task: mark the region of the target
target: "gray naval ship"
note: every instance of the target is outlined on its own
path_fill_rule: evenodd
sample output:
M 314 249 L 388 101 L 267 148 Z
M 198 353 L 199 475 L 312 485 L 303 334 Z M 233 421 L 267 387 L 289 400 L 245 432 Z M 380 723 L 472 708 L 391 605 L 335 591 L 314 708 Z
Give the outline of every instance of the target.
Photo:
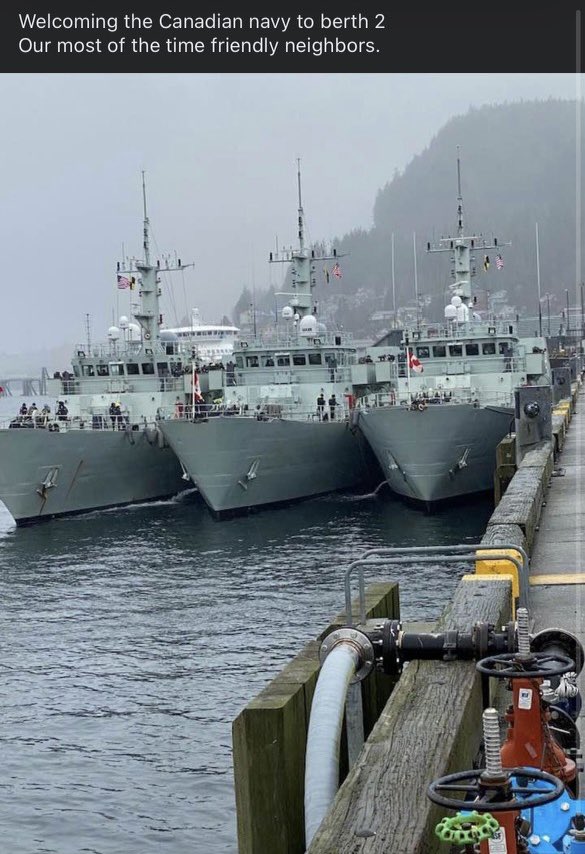
M 312 299 L 316 264 L 334 261 L 334 275 L 339 273 L 337 252 L 319 257 L 305 246 L 300 167 L 298 173 L 298 248 L 270 255 L 270 261 L 291 265 L 291 291 L 285 294 L 289 303 L 282 309 L 283 325 L 272 334 L 240 340 L 235 345 L 233 366 L 228 370 L 210 370 L 195 377 L 197 399 L 222 403 L 196 403 L 195 393 L 184 418 L 171 417 L 160 422 L 160 429 L 210 508 L 217 515 L 324 494 L 365 484 L 372 468 L 381 476 L 364 439 L 350 421 L 351 395 L 351 365 L 356 361 L 356 351 L 348 334 L 327 332 L 317 319 Z
M 460 162 L 457 157 L 458 205 L 456 237 L 441 239 L 436 247 L 426 245 L 429 252 L 449 252 L 453 256 L 451 299 L 444 312 L 444 321 L 438 324 L 420 324 L 412 329 L 404 329 L 400 346 L 373 347 L 368 350 L 372 364 L 360 367 L 364 377 L 353 376 L 361 397 L 358 424 L 376 456 L 391 489 L 401 496 L 422 503 L 429 509 L 442 501 L 492 489 L 496 445 L 514 426 L 514 391 L 517 386 L 549 384 L 551 375 L 545 339 L 541 337 L 520 337 L 514 321 L 493 319 L 483 320 L 473 310 L 471 281 L 475 272 L 474 252 L 481 251 L 485 266 L 489 264 L 488 250 L 495 250 L 498 267 L 503 264 L 497 239 L 488 242 L 478 235 L 464 236 Z
M 149 225 L 143 176 L 144 216 L 144 260 L 118 265 L 118 285 L 130 290 L 137 284 L 139 300 L 133 314 L 136 323 L 121 317 L 120 327 L 111 327 L 105 344 L 79 346 L 72 361 L 72 372 L 47 381 L 47 393 L 60 401 L 59 413 L 40 414 L 33 418 L 19 417 L 0 426 L 0 498 L 19 525 L 72 513 L 172 496 L 186 488 L 181 466 L 155 425 L 160 412 L 181 396 L 190 377 L 184 374 L 185 357 L 178 344 L 161 339 L 159 310 L 160 278 L 163 273 L 186 268 L 180 261 L 173 266 L 154 264 L 150 260 Z

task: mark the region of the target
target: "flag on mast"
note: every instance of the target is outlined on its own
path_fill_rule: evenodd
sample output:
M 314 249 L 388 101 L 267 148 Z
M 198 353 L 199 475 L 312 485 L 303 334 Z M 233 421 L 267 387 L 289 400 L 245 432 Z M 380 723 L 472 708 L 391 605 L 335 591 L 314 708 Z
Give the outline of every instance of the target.
M 201 390 L 198 373 L 194 369 L 193 374 L 193 396 L 194 402 L 200 403 L 204 400 L 202 395 Z
M 122 289 L 131 288 L 131 281 L 125 276 L 117 274 L 117 285 L 118 289 Z
M 504 263 L 502 257 L 498 254 L 496 258 L 496 266 L 498 270 L 500 270 L 504 267 Z
M 342 273 L 339 265 L 337 261 L 332 269 L 332 274 L 338 279 L 342 278 Z
M 409 360 L 409 366 L 410 370 L 412 370 L 416 373 L 422 373 L 424 369 L 422 364 L 418 358 L 414 354 L 410 349 L 408 358 Z

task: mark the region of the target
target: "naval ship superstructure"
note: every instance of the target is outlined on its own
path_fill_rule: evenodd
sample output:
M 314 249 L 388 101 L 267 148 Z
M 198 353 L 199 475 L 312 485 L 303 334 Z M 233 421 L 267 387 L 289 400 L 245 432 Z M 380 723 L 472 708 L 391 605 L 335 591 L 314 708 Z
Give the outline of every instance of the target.
M 549 385 L 550 368 L 545 339 L 541 337 L 519 337 L 516 321 L 481 318 L 473 309 L 471 280 L 475 272 L 474 252 L 482 252 L 486 266 L 489 262 L 488 250 L 500 251 L 503 245 L 495 238 L 489 242 L 480 235 L 465 236 L 461 188 L 460 161 L 457 157 L 458 197 L 456 237 L 441 238 L 437 247 L 426 245 L 429 252 L 450 252 L 453 260 L 450 302 L 445 308 L 443 321 L 437 324 L 419 323 L 414 328 L 404 329 L 400 346 L 375 347 L 368 349 L 370 364 L 354 368 L 354 381 L 360 400 L 358 424 L 376 456 L 391 489 L 400 496 L 420 502 L 429 509 L 443 501 L 492 489 L 496 446 L 514 426 L 514 389 L 523 385 Z
M 271 255 L 269 260 L 291 266 L 291 291 L 286 294 L 289 304 L 282 309 L 285 328 L 260 336 L 242 337 L 235 343 L 233 367 L 227 371 L 211 371 L 197 375 L 198 390 L 207 402 L 188 407 L 184 418 L 171 417 L 160 422 L 160 429 L 211 510 L 217 515 L 294 500 L 360 486 L 366 482 L 374 458 L 351 421 L 351 366 L 357 357 L 351 336 L 340 332 L 329 332 L 318 322 L 312 296 L 316 265 L 331 261 L 337 264 L 337 252 L 318 256 L 305 246 L 305 225 L 298 168 L 298 248 Z
M 128 289 L 137 287 L 139 300 L 133 311 L 135 323 L 121 317 L 120 327 L 110 327 L 106 344 L 79 345 L 72 360 L 72 370 L 47 381 L 47 394 L 64 405 L 54 407 L 50 415 L 29 419 L 18 417 L 0 425 L 0 498 L 19 525 L 67 514 L 173 496 L 187 487 L 180 464 L 156 427 L 161 412 L 184 396 L 186 384 L 190 387 L 190 373 L 184 371 L 191 354 L 182 353 L 179 343 L 161 340 L 159 303 L 161 274 L 186 268 L 180 261 L 172 266 L 151 262 L 145 186 L 143 177 L 144 219 L 143 241 L 144 259 L 118 264 L 118 282 Z

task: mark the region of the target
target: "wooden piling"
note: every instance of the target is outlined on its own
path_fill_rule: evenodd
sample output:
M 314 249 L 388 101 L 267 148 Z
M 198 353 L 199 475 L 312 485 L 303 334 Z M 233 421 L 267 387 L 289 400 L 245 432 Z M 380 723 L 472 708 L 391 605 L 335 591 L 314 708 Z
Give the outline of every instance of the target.
M 241 854 L 301 854 L 305 851 L 304 836 L 304 773 L 306 742 L 311 705 L 319 670 L 319 648 L 324 637 L 340 625 L 348 624 L 344 613 L 340 613 L 317 639 L 312 641 L 246 706 L 233 723 L 234 774 L 237 815 L 238 849 Z M 381 673 L 376 673 L 362 683 L 365 735 L 367 736 L 385 705 L 395 681 Z M 398 585 L 394 582 L 371 584 L 366 591 L 366 617 L 399 617 Z M 345 738 L 342 742 L 341 777 L 347 773 L 347 757 L 343 752 Z M 354 614 L 358 612 L 357 602 L 353 604 Z

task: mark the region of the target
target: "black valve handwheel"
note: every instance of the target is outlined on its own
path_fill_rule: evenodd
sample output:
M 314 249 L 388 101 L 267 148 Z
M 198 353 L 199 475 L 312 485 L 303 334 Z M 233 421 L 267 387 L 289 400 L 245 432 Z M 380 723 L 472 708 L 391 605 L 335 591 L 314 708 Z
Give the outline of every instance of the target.
M 492 801 L 479 797 L 487 791 L 481 779 L 485 769 L 476 769 L 457 773 L 439 778 L 431 783 L 427 790 L 427 795 L 431 801 L 446 808 L 454 810 L 475 810 L 479 812 L 518 811 L 543 805 L 560 797 L 565 792 L 565 785 L 563 781 L 546 772 L 530 768 L 520 767 L 505 770 L 506 776 L 521 778 L 525 785 L 515 784 L 513 780 L 508 791 L 512 798 L 505 801 Z M 444 796 L 440 792 L 463 792 L 473 798 L 467 800 L 461 800 Z M 526 784 L 539 781 L 554 784 L 554 789 L 531 788 Z M 527 797 L 516 798 L 519 794 Z
M 526 669 L 522 668 L 522 662 L 517 653 L 505 653 L 484 658 L 476 663 L 476 668 L 480 673 L 497 678 L 505 678 L 509 679 L 520 678 L 546 678 L 563 674 L 575 670 L 575 662 L 566 655 L 552 653 L 535 653 L 526 662 Z

